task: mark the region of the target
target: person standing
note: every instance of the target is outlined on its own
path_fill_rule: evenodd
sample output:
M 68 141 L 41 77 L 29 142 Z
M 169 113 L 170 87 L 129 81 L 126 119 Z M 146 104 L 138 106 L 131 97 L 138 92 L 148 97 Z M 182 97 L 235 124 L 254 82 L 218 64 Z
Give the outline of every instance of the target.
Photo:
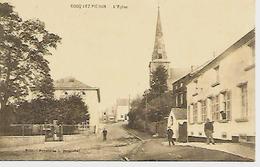
M 107 130 L 104 128 L 102 132 L 103 134 L 103 141 L 106 141 L 107 139 Z
M 172 127 L 168 127 L 167 133 L 169 145 L 170 147 L 172 142 L 172 145 L 176 145 L 175 144 L 172 137 L 173 137 L 173 133 L 174 134 L 172 129 L 170 128 Z
M 213 138 L 214 129 L 213 122 L 210 122 L 209 118 L 207 118 L 206 123 L 204 125 L 204 131 L 207 138 L 207 144 L 211 144 L 209 143 L 215 144 L 215 142 Z

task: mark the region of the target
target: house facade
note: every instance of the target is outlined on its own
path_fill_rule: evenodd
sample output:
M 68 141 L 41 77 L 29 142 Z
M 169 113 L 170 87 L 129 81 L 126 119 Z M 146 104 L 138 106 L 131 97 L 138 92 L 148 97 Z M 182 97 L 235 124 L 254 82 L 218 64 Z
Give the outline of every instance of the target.
M 117 99 L 116 106 L 116 114 L 115 118 L 116 122 L 121 121 L 128 121 L 129 117 L 128 119 L 128 115 L 130 108 L 130 99 L 124 98 L 119 98 L 121 99 Z
M 187 107 L 187 89 L 186 85 L 190 79 L 190 73 L 187 73 L 187 74 L 176 80 L 172 83 L 173 99 L 173 104 L 174 108 L 181 108 L 186 109 Z
M 106 110 L 102 112 L 101 121 L 104 123 L 114 123 L 116 120 L 116 111 L 115 107 L 110 108 L 112 109 L 106 109 Z
M 67 77 L 69 78 L 65 78 L 55 81 L 54 84 L 54 90 L 55 88 L 54 96 L 56 99 L 63 98 L 67 96 L 74 95 L 76 94 L 81 96 L 83 100 L 88 107 L 88 109 L 90 117 L 89 122 L 85 122 L 94 132 L 98 132 L 99 127 L 100 109 L 100 92 L 99 88 L 89 86 L 71 77 Z
M 218 56 L 201 67 L 191 73 L 191 78 L 187 86 L 187 98 L 188 120 L 188 136 L 201 138 L 205 137 L 204 130 L 204 124 L 207 118 L 214 122 L 214 131 L 213 138 L 224 140 L 229 140 L 237 142 L 255 142 L 255 31 L 252 30 Z
M 182 108 L 173 108 L 170 113 L 167 122 L 167 127 L 170 127 L 173 131 L 174 133 L 173 138 L 174 138 L 179 142 L 187 142 L 187 110 Z

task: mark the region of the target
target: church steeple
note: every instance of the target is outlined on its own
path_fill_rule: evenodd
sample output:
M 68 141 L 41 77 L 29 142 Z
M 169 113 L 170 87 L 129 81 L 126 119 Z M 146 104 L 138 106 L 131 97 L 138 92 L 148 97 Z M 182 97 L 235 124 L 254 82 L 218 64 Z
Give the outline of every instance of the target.
M 170 63 L 167 59 L 167 57 L 165 49 L 165 44 L 164 44 L 162 28 L 160 14 L 160 9 L 158 6 L 158 12 L 156 28 L 155 39 L 153 52 L 152 57 L 152 59 L 149 64 L 150 76 L 150 87 L 151 85 L 152 79 L 152 75 L 155 70 L 156 72 L 157 67 L 162 66 L 164 66 L 167 71 L 169 78 L 170 76 L 169 67 L 169 63 Z M 167 82 L 171 87 L 171 83 L 167 81 Z
M 154 48 L 152 58 L 152 60 L 161 59 L 167 59 L 166 50 L 165 52 L 165 47 L 163 39 L 163 35 L 161 22 L 160 13 L 160 8 L 158 5 L 158 12 L 156 28 L 155 40 L 154 44 Z

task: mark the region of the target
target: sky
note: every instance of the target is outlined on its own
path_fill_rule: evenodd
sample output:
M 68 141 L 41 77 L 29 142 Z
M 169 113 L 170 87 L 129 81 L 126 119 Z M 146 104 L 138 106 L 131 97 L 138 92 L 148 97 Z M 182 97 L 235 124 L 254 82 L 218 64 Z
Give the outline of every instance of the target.
M 91 86 L 100 88 L 101 92 L 101 104 L 103 108 L 110 107 L 115 103 L 117 98 L 129 97 L 134 98 L 138 94 L 142 94 L 144 90 L 149 87 L 149 71 L 148 66 L 152 56 L 158 6 L 158 2 L 160 5 L 160 12 L 165 45 L 168 58 L 171 62 L 170 67 L 180 67 L 190 68 L 191 65 L 201 65 L 206 61 L 219 54 L 255 27 L 255 0 L 160 0 L 54 0 L 25 0 L 21 1 L 15 0 L 0 0 L 2 2 L 10 2 L 18 13 L 24 20 L 37 18 L 44 22 L 48 30 L 59 35 L 62 39 L 62 43 L 58 46 L 57 50 L 52 50 L 53 55 L 46 58 L 50 61 L 51 74 L 54 80 L 70 76 L 74 77 L 84 83 Z M 108 5 L 106 9 L 98 8 L 71 8 L 71 4 L 104 4 Z M 112 4 L 127 6 L 127 9 L 111 9 Z

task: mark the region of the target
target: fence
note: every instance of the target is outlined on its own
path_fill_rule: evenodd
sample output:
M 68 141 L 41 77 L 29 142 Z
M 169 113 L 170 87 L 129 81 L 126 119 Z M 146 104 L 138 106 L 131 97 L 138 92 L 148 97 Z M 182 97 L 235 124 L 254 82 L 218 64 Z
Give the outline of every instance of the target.
M 32 136 L 41 135 L 45 135 L 46 129 L 46 127 L 51 126 L 53 125 L 51 124 L 29 124 L 11 124 L 10 126 L 6 127 L 5 128 L 5 132 L 0 134 L 2 136 Z M 85 126 L 81 125 L 62 125 L 63 131 L 63 135 L 70 135 L 79 134 L 89 129 Z

